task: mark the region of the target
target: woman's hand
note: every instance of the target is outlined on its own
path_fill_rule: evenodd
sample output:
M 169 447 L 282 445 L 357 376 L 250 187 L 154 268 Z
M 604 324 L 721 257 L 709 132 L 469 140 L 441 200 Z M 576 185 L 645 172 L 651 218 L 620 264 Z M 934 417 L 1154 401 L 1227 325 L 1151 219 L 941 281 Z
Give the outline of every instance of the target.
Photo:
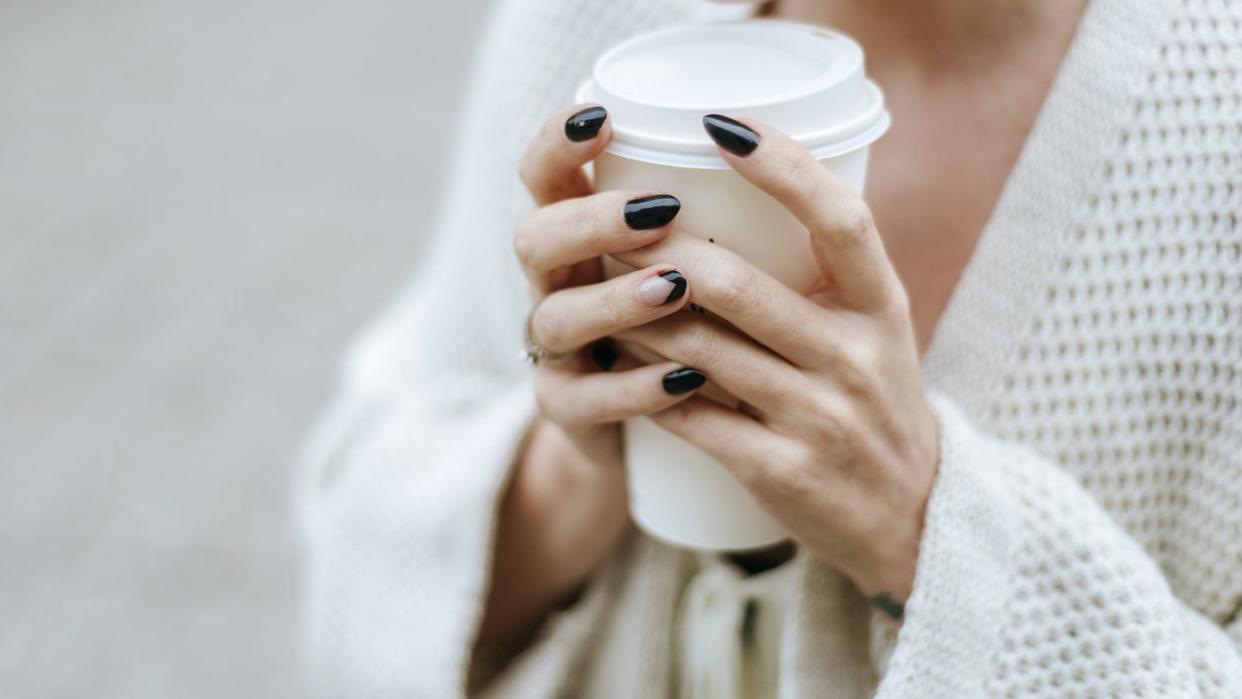
M 580 355 L 586 346 L 623 330 L 672 314 L 685 304 L 688 281 L 674 265 L 656 260 L 633 272 L 602 282 L 600 257 L 648 246 L 666 237 L 681 204 L 675 197 L 651 192 L 609 192 L 593 194 L 581 167 L 600 152 L 608 141 L 607 121 L 595 137 L 575 143 L 567 134 L 571 133 L 581 111 L 568 118 L 561 114 L 549 121 L 522 161 L 521 176 L 540 208 L 520 223 L 514 237 L 514 249 L 533 290 L 536 299 L 529 323 L 530 338 L 537 346 L 552 354 Z M 618 421 L 664 409 L 687 396 L 667 391 L 665 376 L 687 368 L 673 362 L 619 371 L 615 351 L 608 342 L 592 347 L 591 357 L 578 356 L 568 361 L 538 363 L 535 384 L 541 413 L 564 431 L 588 458 L 600 467 L 621 467 Z M 584 109 L 604 119 L 602 107 Z
M 761 125 L 708 116 L 704 123 L 733 169 L 780 202 L 806 226 L 825 282 L 807 296 L 800 295 L 723 248 L 677 231 L 654 245 L 616 255 L 634 267 L 672 259 L 695 283 L 692 300 L 728 323 L 692 314 L 679 314 L 617 333 L 616 337 L 700 369 L 743 403 L 735 410 L 699 395 L 653 416 L 659 425 L 702 448 L 726 465 L 810 552 L 850 576 L 866 595 L 900 604 L 911 592 L 925 507 L 938 464 L 938 429 L 924 392 L 905 292 L 887 257 L 866 205 L 849 187 L 788 137 Z M 899 606 L 890 605 L 890 613 L 899 617 Z
M 602 107 L 571 109 L 550 119 L 526 152 L 519 173 L 539 208 L 518 225 L 513 246 L 536 297 L 528 328 L 532 342 L 550 355 L 564 355 L 564 360 L 540 360 L 535 369 L 535 390 L 540 413 L 514 466 L 500 510 L 491 590 L 480 634 L 480 643 L 503 646 L 519 640 L 548 611 L 574 591 L 612 547 L 627 523 L 619 420 L 660 411 L 688 397 L 706 380 L 702 373 L 671 360 L 646 367 L 622 357 L 605 337 L 672 314 L 686 303 L 687 279 L 673 265 L 654 258 L 636 271 L 603 282 L 599 256 L 642 248 L 665 238 L 681 204 L 673 197 L 653 192 L 611 192 L 595 194 L 581 167 L 601 153 L 611 133 Z

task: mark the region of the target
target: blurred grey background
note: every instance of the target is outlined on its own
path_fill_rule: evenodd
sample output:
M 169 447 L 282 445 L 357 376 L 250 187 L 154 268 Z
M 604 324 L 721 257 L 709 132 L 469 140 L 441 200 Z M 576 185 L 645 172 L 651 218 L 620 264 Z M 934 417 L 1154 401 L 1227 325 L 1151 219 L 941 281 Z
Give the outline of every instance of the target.
M 394 291 L 413 265 L 440 186 L 441 160 L 486 2 L 215 0 L 211 2 L 11 0 L 0 3 L 0 695 L 7 697 L 276 697 L 298 695 L 298 552 L 291 519 L 291 465 L 308 426 L 330 396 L 338 360 L 351 333 Z

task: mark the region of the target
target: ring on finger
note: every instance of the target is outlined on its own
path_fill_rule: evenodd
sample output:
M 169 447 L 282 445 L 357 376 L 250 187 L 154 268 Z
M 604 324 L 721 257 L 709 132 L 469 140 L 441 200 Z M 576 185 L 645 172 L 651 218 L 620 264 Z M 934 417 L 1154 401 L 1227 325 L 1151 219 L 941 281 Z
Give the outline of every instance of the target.
M 576 352 L 567 352 L 555 353 L 542 346 L 534 339 L 531 331 L 533 310 L 528 314 L 525 326 L 524 345 L 522 356 L 527 363 L 532 366 L 537 366 L 541 363 L 559 362 L 572 358 Z

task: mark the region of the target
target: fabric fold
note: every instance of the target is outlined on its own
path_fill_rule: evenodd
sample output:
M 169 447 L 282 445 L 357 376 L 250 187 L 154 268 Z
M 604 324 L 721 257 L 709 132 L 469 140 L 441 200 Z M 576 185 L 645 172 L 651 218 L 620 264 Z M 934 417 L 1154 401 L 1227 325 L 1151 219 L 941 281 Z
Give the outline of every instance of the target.
M 941 426 L 942 460 L 929 505 L 913 594 L 876 697 L 1058 696 L 1091 674 L 1094 685 L 1132 696 L 1231 696 L 1242 690 L 1242 659 L 1224 629 L 1177 601 L 1157 564 L 1129 534 L 1115 524 L 1095 500 L 1056 465 L 1023 446 L 997 440 L 974 429 L 948 399 L 932 395 Z
M 308 455 L 308 476 L 303 499 L 305 535 L 311 543 L 307 571 L 308 619 L 324 628 L 308 628 L 315 691 L 325 696 L 457 696 L 463 693 L 469 655 L 487 584 L 495 509 L 511 462 L 535 409 L 530 386 L 518 384 L 501 391 L 482 408 L 464 415 L 437 414 L 434 401 L 364 400 L 345 409 L 357 422 L 337 418 L 338 441 L 325 453 Z
M 905 616 L 876 697 L 903 698 L 925 696 L 986 697 L 985 684 L 990 670 L 985 660 L 995 648 L 1004 615 L 1016 523 L 1012 517 L 1013 507 L 998 464 L 999 456 L 989 441 L 971 433 L 963 417 L 949 401 L 934 395 L 932 400 L 940 422 L 941 462 L 927 508 L 913 592 L 905 607 Z

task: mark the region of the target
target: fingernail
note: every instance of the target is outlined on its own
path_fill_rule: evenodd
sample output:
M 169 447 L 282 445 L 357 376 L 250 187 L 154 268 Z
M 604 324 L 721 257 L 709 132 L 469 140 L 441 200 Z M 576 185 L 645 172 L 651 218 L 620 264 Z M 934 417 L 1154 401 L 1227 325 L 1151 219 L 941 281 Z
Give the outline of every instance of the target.
M 628 227 L 637 230 L 643 230 L 661 227 L 669 223 L 679 213 L 681 202 L 675 197 L 663 194 L 636 198 L 625 203 L 624 210 L 624 218 Z
M 760 143 L 760 136 L 754 130 L 735 120 L 719 114 L 708 114 L 703 117 L 703 124 L 710 138 L 717 144 L 726 150 L 738 156 L 745 157 L 754 151 Z
M 603 107 L 595 106 L 586 108 L 569 117 L 565 124 L 565 134 L 571 141 L 582 142 L 594 138 L 600 130 L 607 117 L 607 112 Z
M 694 368 L 685 367 L 670 372 L 663 377 L 662 382 L 664 391 L 671 395 L 680 395 L 696 389 L 703 385 L 706 380 L 706 375 Z
M 687 280 L 681 273 L 675 270 L 670 270 L 659 275 L 648 278 L 641 283 L 639 289 L 640 299 L 645 303 L 652 306 L 657 306 L 672 302 L 684 296 L 687 285 Z
M 619 357 L 619 353 L 612 343 L 605 340 L 597 343 L 591 347 L 591 355 L 594 362 L 601 371 L 609 371 L 615 364 Z

